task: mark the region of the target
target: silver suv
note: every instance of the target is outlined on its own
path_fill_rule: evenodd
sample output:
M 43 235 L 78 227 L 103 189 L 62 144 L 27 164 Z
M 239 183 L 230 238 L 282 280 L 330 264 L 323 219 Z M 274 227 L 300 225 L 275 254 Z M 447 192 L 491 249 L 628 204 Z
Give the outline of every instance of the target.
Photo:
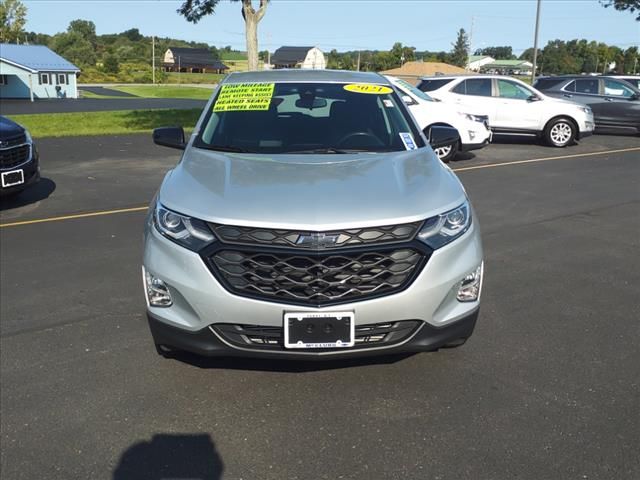
M 230 74 L 214 92 L 188 142 L 180 126 L 154 130 L 155 143 L 185 150 L 181 161 L 166 176 L 151 205 L 145 228 L 143 278 L 149 324 L 159 354 L 167 355 L 179 349 L 206 355 L 316 359 L 430 350 L 462 344 L 471 335 L 478 316 L 483 269 L 483 256 L 478 221 L 457 176 L 434 155 L 432 148 L 456 141 L 450 128 L 433 127 L 429 144 L 390 82 L 378 74 L 330 71 L 281 70 Z

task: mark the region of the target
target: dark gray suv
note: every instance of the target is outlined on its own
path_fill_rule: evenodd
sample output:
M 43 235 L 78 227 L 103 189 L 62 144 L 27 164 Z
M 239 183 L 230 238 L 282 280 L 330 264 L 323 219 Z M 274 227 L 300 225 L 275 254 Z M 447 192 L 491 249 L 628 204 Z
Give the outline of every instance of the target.
M 606 76 L 586 76 L 569 76 L 541 77 L 534 84 L 535 88 L 542 91 L 547 95 L 571 100 L 588 106 L 592 109 L 595 119 L 596 133 L 617 133 L 640 134 L 640 90 L 630 83 L 622 79 Z

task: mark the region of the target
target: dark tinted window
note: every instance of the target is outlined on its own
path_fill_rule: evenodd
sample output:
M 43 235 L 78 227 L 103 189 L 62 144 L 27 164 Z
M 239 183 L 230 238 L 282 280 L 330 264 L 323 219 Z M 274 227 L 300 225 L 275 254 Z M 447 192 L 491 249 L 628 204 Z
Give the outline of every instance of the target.
M 576 84 L 575 86 L 575 81 L 572 81 L 564 87 L 564 90 L 568 92 L 575 92 Z
M 424 92 L 428 92 L 433 91 L 442 87 L 452 81 L 452 79 L 423 79 L 418 85 L 419 89 Z
M 465 80 L 456 86 L 452 91 L 455 93 L 466 95 L 483 96 L 491 96 L 492 92 L 491 79 L 481 78 L 482 79 L 475 78 L 477 79 L 469 79 Z
M 640 77 L 623 77 L 622 79 L 629 83 L 635 87 L 640 89 Z
M 376 152 L 401 151 L 407 149 L 407 135 L 411 136 L 417 147 L 425 146 L 419 132 L 412 122 L 404 105 L 390 87 L 370 85 L 363 86 L 383 90 L 377 93 L 356 90 L 364 85 L 349 85 L 333 83 L 250 83 L 223 85 L 214 102 L 214 106 L 196 143 L 197 147 L 224 151 L 278 154 L 283 153 L 334 153 L 359 151 Z
M 598 79 L 577 79 L 575 82 L 575 92 L 578 93 L 595 94 L 599 93 L 598 83 L 599 85 Z
M 563 79 L 561 78 L 543 78 L 536 80 L 536 81 L 534 85 L 535 88 L 539 90 L 545 90 L 553 87 L 557 85 L 563 81 Z

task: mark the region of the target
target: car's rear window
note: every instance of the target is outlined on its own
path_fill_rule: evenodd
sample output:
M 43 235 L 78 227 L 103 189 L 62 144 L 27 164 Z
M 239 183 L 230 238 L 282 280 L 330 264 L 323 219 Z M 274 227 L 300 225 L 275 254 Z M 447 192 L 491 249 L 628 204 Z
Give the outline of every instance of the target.
M 213 102 L 213 109 L 206 118 L 195 146 L 202 148 L 234 152 L 276 153 L 339 153 L 399 151 L 425 146 L 420 134 L 403 104 L 390 86 L 367 84 L 317 83 L 256 83 L 250 84 L 224 84 Z
M 418 89 L 424 92 L 428 92 L 436 90 L 450 83 L 454 79 L 423 79 L 417 86 Z

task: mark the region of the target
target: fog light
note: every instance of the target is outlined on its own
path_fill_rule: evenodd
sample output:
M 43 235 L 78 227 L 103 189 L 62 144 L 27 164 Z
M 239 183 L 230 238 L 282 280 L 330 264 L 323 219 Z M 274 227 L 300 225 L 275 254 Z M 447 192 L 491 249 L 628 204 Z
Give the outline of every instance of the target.
M 172 298 L 168 287 L 164 281 L 146 271 L 144 272 L 145 284 L 145 288 L 148 304 L 155 307 L 168 307 L 172 305 Z
M 483 263 L 472 272 L 466 275 L 460 283 L 456 297 L 459 302 L 472 302 L 478 300 L 481 290 L 483 267 Z
M 474 140 L 475 139 L 476 133 L 473 131 L 468 131 L 468 132 L 470 139 L 470 140 Z

